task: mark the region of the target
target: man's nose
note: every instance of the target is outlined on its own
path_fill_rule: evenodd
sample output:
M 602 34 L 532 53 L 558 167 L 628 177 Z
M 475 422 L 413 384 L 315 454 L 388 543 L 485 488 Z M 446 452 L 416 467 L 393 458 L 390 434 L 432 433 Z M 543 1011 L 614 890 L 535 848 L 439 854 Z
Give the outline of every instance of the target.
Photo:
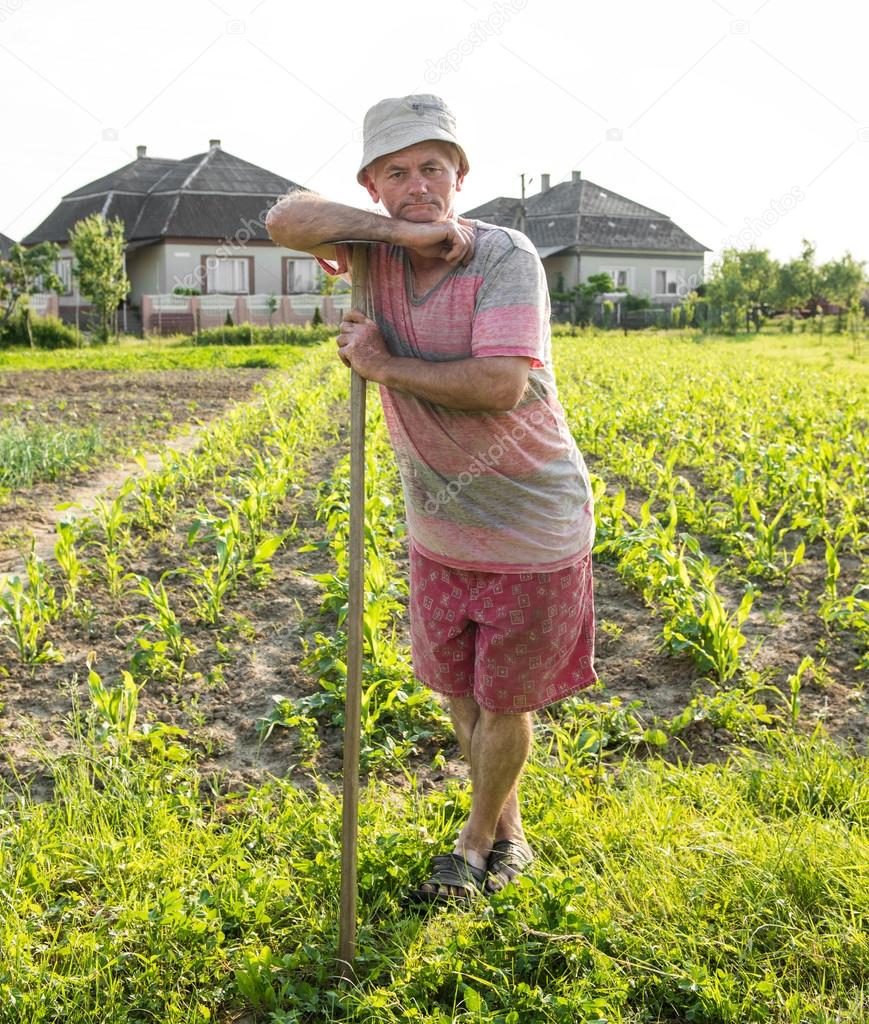
M 411 190 L 416 193 L 423 193 L 427 191 L 427 182 L 423 175 L 418 174 L 416 175 L 411 175 L 410 184 Z

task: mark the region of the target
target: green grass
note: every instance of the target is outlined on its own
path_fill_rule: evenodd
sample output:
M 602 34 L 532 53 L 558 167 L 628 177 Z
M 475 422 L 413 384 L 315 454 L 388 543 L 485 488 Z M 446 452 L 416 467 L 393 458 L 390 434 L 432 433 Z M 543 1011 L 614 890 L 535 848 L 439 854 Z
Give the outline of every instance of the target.
M 295 365 L 304 346 L 284 344 L 241 346 L 199 346 L 188 344 L 179 344 L 177 340 L 138 341 L 118 346 L 40 351 L 10 349 L 0 350 L 0 371 L 31 370 L 73 370 L 77 369 L 129 371 L 140 370 L 198 369 L 251 366 L 282 369 Z
M 32 486 L 35 482 L 56 480 L 75 469 L 86 465 L 106 447 L 99 424 L 92 423 L 80 428 L 59 427 L 38 423 L 28 425 L 10 420 L 1 420 L 0 425 L 0 490 Z
M 526 778 L 527 825 L 540 857 L 531 876 L 475 910 L 409 914 L 399 905 L 404 892 L 422 879 L 427 856 L 450 840 L 467 808 L 467 794 L 457 786 L 428 797 L 372 779 L 361 803 L 359 985 L 340 992 L 334 979 L 339 875 L 339 802 L 325 786 L 308 792 L 280 783 L 214 801 L 193 768 L 75 756 L 60 769 L 53 802 L 7 797 L 0 825 L 0 1022 L 220 1021 L 228 1011 L 251 1007 L 262 1021 L 481 1022 L 507 1024 L 546 1022 L 853 1022 L 866 1020 L 869 892 L 869 784 L 865 762 L 820 739 L 771 738 L 766 754 L 738 754 L 726 765 L 685 768 L 659 761 L 629 762 L 596 780 L 581 757 L 564 756 L 570 740 L 562 734 L 559 763 L 540 744 Z
M 65 349 L 46 351 L 17 348 L 0 349 L 0 370 L 45 369 L 108 369 L 113 370 L 202 368 L 243 366 L 265 361 L 269 365 L 282 368 L 296 361 L 288 352 L 296 346 L 283 344 L 265 345 L 192 345 L 186 336 L 143 340 L 129 337 L 119 345 L 78 349 Z M 815 334 L 790 334 L 766 329 L 759 335 L 740 335 L 731 337 L 702 334 L 696 330 L 673 331 L 632 332 L 628 336 L 640 349 L 649 342 L 667 341 L 676 346 L 689 342 L 729 356 L 737 352 L 749 359 L 758 356 L 790 361 L 796 364 L 862 375 L 869 373 L 869 343 L 863 343 L 861 355 L 855 357 L 850 336 L 826 333 L 820 340 Z M 624 337 L 621 333 L 575 328 L 575 338 L 609 338 Z M 560 325 L 554 328 L 554 334 L 569 335 L 571 330 Z
M 656 350 L 662 345 L 669 345 L 677 352 L 681 346 L 700 347 L 711 358 L 718 357 L 725 360 L 744 360 L 747 366 L 757 360 L 788 364 L 855 376 L 869 376 L 869 341 L 864 339 L 859 353 L 855 354 L 852 339 L 846 334 L 826 334 L 820 338 L 813 334 L 791 334 L 766 328 L 760 335 L 752 333 L 729 336 L 706 334 L 692 329 L 664 331 L 621 332 L 574 328 L 573 335 L 579 344 L 584 340 L 603 342 L 614 341 L 631 343 L 640 351 L 649 348 Z M 559 325 L 554 327 L 553 333 L 569 339 L 571 335 L 571 328 Z

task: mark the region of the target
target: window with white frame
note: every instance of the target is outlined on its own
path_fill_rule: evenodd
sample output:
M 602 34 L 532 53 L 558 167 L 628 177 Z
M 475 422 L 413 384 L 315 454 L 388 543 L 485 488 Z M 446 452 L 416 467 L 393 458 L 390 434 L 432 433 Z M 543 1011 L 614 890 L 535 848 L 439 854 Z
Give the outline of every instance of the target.
M 654 293 L 657 295 L 678 295 L 679 283 L 679 272 L 671 269 L 656 269 L 654 272 Z
M 209 255 L 206 259 L 207 292 L 212 294 L 216 293 L 233 294 L 249 294 L 249 260 L 245 258 L 223 258 Z
M 633 286 L 633 268 L 627 267 L 601 267 L 601 272 L 608 274 L 613 283 L 615 289 L 620 290 L 631 290 Z
M 61 294 L 68 295 L 72 293 L 73 289 L 73 278 L 72 271 L 73 259 L 70 257 L 61 257 L 56 262 L 55 271 L 62 284 Z

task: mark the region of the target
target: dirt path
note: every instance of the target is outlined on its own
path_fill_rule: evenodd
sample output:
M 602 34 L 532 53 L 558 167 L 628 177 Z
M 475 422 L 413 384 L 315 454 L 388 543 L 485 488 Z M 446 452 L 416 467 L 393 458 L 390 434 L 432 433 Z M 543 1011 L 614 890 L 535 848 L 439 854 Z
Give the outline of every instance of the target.
M 0 574 L 20 572 L 32 536 L 36 538 L 38 554 L 47 559 L 53 552 L 55 526 L 63 518 L 73 518 L 93 508 L 93 498 L 103 492 L 110 492 L 129 476 L 140 477 L 144 471 L 126 453 L 139 449 L 143 454 L 149 471 L 159 465 L 159 452 L 169 447 L 183 453 L 195 447 L 200 433 L 232 403 L 250 399 L 255 385 L 271 371 L 253 368 L 119 372 L 81 370 L 0 372 L 0 420 L 28 426 L 41 426 L 60 431 L 79 429 L 83 423 L 98 425 L 105 448 L 97 466 L 69 469 L 60 481 L 42 482 L 11 492 L 0 504 Z M 81 503 L 83 509 L 58 512 L 55 506 L 68 502 Z
M 144 469 L 137 461 L 129 460 L 99 471 L 84 484 L 68 488 L 56 487 L 54 504 L 35 507 L 28 517 L 27 528 L 33 539 L 36 555 L 48 562 L 54 562 L 54 546 L 57 539 L 56 525 L 63 520 L 71 521 L 87 515 L 95 509 L 97 497 L 110 497 L 116 494 L 123 482 L 130 477 L 138 479 L 161 466 L 161 452 L 172 450 L 181 453 L 188 453 L 196 447 L 200 436 L 210 423 L 200 423 L 192 426 L 183 434 L 165 443 L 159 451 L 148 452 L 143 455 Z M 24 572 L 24 557 L 20 547 L 0 549 L 0 585 L 7 576 Z M 60 509 L 56 506 L 71 503 L 77 507 Z

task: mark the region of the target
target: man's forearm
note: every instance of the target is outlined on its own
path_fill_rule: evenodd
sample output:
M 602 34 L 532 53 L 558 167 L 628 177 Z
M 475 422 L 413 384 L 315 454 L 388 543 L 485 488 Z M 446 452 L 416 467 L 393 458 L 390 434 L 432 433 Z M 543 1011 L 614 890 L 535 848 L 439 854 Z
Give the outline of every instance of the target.
M 431 402 L 456 410 L 500 412 L 512 409 L 520 400 L 527 381 L 529 361 L 522 357 L 507 357 L 467 358 L 458 360 L 437 362 L 411 357 L 389 357 L 375 378 L 385 386 L 404 391 Z
M 383 242 L 408 248 L 425 258 L 442 260 L 445 267 L 470 260 L 474 247 L 474 229 L 470 221 L 449 218 L 433 222 L 418 222 L 384 216 L 330 201 L 310 192 L 296 192 L 282 199 L 270 210 L 266 218 L 266 227 L 272 240 L 285 247 L 328 258 L 335 258 L 335 244 L 348 241 Z
M 400 245 L 404 244 L 401 222 L 381 215 L 330 201 L 313 193 L 301 192 L 284 197 L 270 210 L 266 218 L 266 227 L 272 240 L 285 247 L 302 251 L 310 251 L 320 246 L 348 240 L 382 241 Z

